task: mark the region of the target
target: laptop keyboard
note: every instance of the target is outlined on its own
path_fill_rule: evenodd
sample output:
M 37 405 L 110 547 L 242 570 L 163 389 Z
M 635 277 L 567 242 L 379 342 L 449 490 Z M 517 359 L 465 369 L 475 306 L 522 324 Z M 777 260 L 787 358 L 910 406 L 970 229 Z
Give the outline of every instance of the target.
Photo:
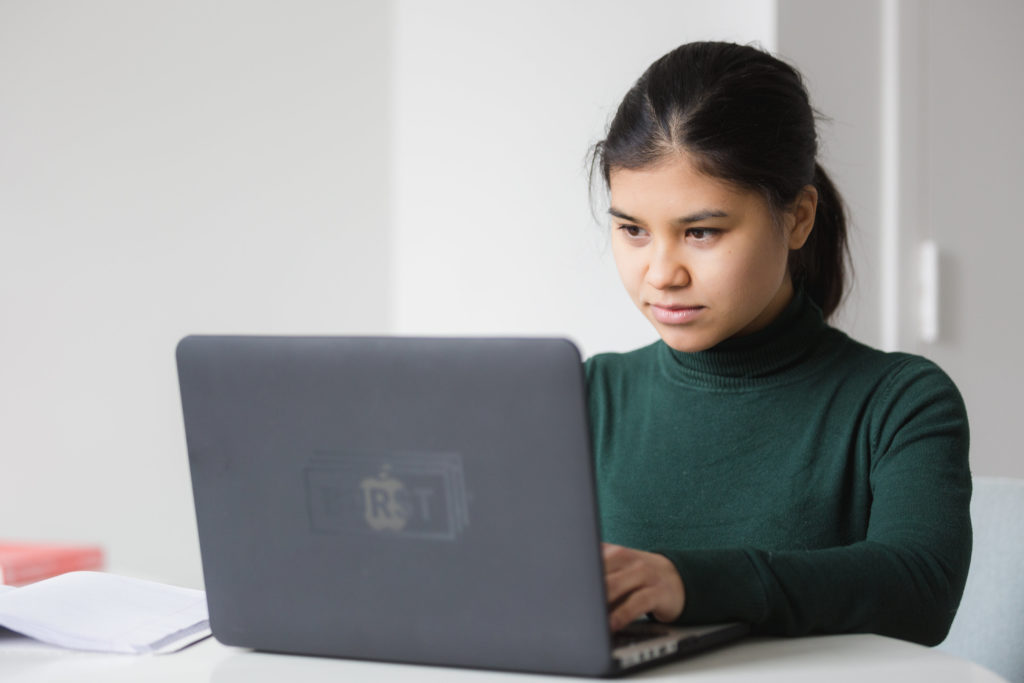
M 667 635 L 671 633 L 670 627 L 666 625 L 655 622 L 651 622 L 637 621 L 630 624 L 628 626 L 612 635 L 612 647 L 615 648 L 625 647 L 634 644 Z

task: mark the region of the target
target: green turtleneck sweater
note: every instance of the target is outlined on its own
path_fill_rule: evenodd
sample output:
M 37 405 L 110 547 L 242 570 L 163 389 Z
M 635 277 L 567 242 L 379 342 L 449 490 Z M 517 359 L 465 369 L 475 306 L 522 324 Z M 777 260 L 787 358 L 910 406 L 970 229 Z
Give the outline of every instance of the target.
M 675 564 L 687 590 L 682 624 L 739 620 L 751 623 L 757 633 L 786 635 L 869 631 L 928 644 L 942 642 L 954 615 L 966 580 L 971 548 L 968 424 L 962 399 L 950 379 L 934 364 L 916 355 L 877 352 L 825 324 L 818 308 L 799 293 L 775 322 L 763 330 L 696 353 L 676 352 L 661 341 L 627 354 L 599 354 L 586 362 L 602 528 L 605 541 L 664 554 Z

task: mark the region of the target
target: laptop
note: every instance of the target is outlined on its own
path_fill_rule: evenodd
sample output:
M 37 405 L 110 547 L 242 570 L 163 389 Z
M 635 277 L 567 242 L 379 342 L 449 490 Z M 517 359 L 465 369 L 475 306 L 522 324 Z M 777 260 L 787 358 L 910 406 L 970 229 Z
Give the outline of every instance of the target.
M 609 631 L 584 379 L 579 351 L 570 341 L 555 339 L 447 339 L 423 338 L 188 336 L 178 344 L 177 362 L 205 585 L 213 635 L 225 644 L 267 651 L 437 665 L 594 676 L 622 674 L 727 642 L 748 631 L 741 623 L 684 629 L 643 621 L 615 638 Z

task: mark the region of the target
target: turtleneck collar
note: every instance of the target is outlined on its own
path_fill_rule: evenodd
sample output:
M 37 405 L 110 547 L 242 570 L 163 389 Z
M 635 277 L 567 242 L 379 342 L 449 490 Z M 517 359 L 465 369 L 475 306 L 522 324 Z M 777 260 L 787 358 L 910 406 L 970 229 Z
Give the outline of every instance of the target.
M 694 352 L 678 352 L 661 341 L 661 365 L 670 378 L 688 385 L 717 389 L 733 389 L 762 386 L 778 381 L 788 369 L 793 368 L 812 353 L 821 337 L 831 329 L 824 321 L 821 311 L 801 290 L 797 290 L 785 309 L 766 327 L 750 334 L 725 340 L 709 350 Z

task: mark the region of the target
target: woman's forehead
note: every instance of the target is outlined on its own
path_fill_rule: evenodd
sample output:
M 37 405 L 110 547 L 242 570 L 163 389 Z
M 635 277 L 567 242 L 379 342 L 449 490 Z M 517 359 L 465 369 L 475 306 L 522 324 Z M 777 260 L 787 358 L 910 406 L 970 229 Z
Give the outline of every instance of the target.
M 699 212 L 719 212 L 732 213 L 764 204 L 760 194 L 703 172 L 688 157 L 675 157 L 654 165 L 637 169 L 612 169 L 609 175 L 609 186 L 612 208 L 621 213 L 633 211 L 667 211 L 686 216 Z

